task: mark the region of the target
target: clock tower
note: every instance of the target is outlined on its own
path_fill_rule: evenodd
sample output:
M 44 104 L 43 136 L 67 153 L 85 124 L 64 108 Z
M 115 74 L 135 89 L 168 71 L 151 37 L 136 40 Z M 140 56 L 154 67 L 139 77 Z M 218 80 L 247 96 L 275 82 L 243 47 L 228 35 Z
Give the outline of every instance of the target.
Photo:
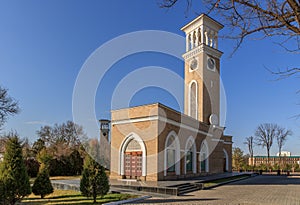
M 223 28 L 223 25 L 204 14 L 203 14 L 182 28 L 181 30 L 185 32 L 186 36 L 186 52 L 183 56 L 185 63 L 185 82 L 184 113 L 189 116 L 207 124 L 219 125 L 220 105 L 220 60 L 222 52 L 218 50 L 218 31 Z
M 99 119 L 100 125 L 100 138 L 102 137 L 106 139 L 106 141 L 109 141 L 109 127 L 110 121 L 105 119 L 101 119 L 100 121 Z
M 110 147 L 109 128 L 110 121 L 105 119 L 101 119 L 100 121 L 99 119 L 100 125 L 100 162 L 103 167 L 107 169 L 111 168 L 110 167 L 110 159 L 111 151 Z

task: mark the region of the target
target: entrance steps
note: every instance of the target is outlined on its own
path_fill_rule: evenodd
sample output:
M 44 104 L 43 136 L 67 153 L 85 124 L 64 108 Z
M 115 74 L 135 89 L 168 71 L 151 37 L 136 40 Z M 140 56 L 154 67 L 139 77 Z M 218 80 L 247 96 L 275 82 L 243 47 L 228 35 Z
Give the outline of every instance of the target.
M 126 189 L 133 190 L 140 192 L 147 192 L 159 194 L 170 195 L 174 195 L 178 196 L 195 191 L 204 189 L 203 188 L 203 183 L 199 182 L 185 182 L 173 185 L 161 186 L 153 186 L 149 185 L 139 184 L 132 182 L 135 180 L 122 180 L 123 184 L 117 184 L 111 185 L 111 188 L 118 189 L 118 190 L 122 189 Z
M 203 184 L 201 183 L 183 183 L 185 184 L 181 184 L 172 186 L 172 187 L 177 189 L 177 194 L 178 196 L 181 195 L 195 191 L 197 191 L 203 189 Z

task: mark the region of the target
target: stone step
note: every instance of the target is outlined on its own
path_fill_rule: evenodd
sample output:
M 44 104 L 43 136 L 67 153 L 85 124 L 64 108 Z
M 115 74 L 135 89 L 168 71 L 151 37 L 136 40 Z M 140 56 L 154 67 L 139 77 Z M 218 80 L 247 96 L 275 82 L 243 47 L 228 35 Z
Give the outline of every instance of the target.
M 178 189 L 182 189 L 187 188 L 195 185 L 189 184 L 183 184 L 185 185 L 181 185 L 177 186 Z
M 188 193 L 199 190 L 201 190 L 201 188 L 196 186 L 192 186 L 184 189 L 179 189 L 178 191 L 178 195 L 182 195 Z
M 203 189 L 202 188 L 202 184 L 193 184 L 189 183 L 191 184 L 186 184 L 183 186 L 179 186 L 178 189 L 178 195 L 182 195 L 187 193 L 199 190 Z

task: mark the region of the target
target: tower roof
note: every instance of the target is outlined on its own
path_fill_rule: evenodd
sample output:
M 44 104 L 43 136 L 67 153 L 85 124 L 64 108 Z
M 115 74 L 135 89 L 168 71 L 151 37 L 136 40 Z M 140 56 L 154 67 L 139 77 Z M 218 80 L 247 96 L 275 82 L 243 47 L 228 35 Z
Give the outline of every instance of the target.
M 209 26 L 218 31 L 224 27 L 224 25 L 223 25 L 217 21 L 205 14 L 202 14 L 187 24 L 183 27 L 182 26 L 181 30 L 187 33 L 192 29 L 201 25 L 205 25 Z

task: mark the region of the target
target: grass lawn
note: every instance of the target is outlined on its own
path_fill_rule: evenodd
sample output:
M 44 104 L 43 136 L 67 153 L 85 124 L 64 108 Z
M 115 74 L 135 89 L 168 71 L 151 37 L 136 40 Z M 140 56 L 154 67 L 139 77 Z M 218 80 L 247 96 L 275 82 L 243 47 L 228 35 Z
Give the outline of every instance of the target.
M 249 176 L 241 175 L 243 176 L 235 176 L 228 178 L 221 179 L 210 181 L 206 183 L 204 183 L 204 186 L 205 188 L 217 185 L 223 183 L 228 182 L 232 180 L 242 179 L 245 178 L 249 178 Z
M 93 202 L 92 198 L 87 198 L 81 195 L 81 193 L 76 191 L 66 190 L 54 190 L 53 194 L 48 195 L 43 199 L 42 199 L 38 196 L 32 194 L 22 200 L 22 203 L 18 203 L 21 204 L 43 205 L 58 204 L 75 204 L 86 205 L 93 204 Z M 110 194 L 106 195 L 102 198 L 98 197 L 97 199 L 97 203 L 95 204 L 99 204 L 106 203 L 116 201 L 129 199 L 133 198 L 137 197 L 132 195 L 126 194 Z

